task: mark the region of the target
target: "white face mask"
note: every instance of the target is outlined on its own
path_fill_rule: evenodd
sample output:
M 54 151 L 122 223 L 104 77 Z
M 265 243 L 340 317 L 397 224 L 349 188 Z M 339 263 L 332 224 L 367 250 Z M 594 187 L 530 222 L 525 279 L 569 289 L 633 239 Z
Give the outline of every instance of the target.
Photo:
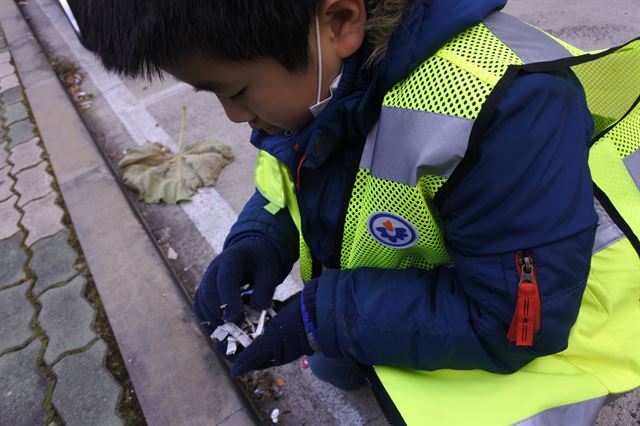
M 318 76 L 318 81 L 316 103 L 308 108 L 314 117 L 316 117 L 320 114 L 326 105 L 331 100 L 333 93 L 338 87 L 341 75 L 341 71 L 333 81 L 329 87 L 330 93 L 329 97 L 325 100 L 321 100 L 323 70 L 321 41 L 318 15 L 316 14 L 315 18 L 316 34 L 316 40 L 318 60 L 317 70 Z

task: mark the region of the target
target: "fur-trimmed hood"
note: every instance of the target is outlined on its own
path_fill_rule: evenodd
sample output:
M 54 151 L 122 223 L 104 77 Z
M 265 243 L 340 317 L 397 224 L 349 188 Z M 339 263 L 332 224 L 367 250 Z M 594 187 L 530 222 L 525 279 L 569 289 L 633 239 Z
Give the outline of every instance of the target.
M 408 7 L 413 0 L 379 0 L 370 2 L 371 7 L 370 17 L 367 24 L 367 38 L 372 47 L 372 51 L 367 61 L 370 64 L 376 64 L 383 58 L 386 53 L 389 42 L 393 33 L 400 23 Z

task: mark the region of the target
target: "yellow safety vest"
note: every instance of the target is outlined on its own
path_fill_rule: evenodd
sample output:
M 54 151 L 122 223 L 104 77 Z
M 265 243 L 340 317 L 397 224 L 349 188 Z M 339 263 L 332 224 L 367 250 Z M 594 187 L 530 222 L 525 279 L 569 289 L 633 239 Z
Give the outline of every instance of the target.
M 375 366 L 374 384 L 379 384 L 379 400 L 393 420 L 410 424 L 506 424 L 542 421 L 553 424 L 590 422 L 609 394 L 622 393 L 640 386 L 640 214 L 640 38 L 613 50 L 585 53 L 502 12 L 493 13 L 483 22 L 456 36 L 385 95 L 379 121 L 368 136 L 346 216 L 341 257 L 341 269 L 364 267 L 400 269 L 412 267 L 427 269 L 452 262 L 444 249 L 443 234 L 435 205 L 440 189 L 463 159 L 477 118 L 499 99 L 496 87 L 506 88 L 520 72 L 547 72 L 571 68 L 585 88 L 588 105 L 596 124 L 589 162 L 596 193 L 595 207 L 600 219 L 589 278 L 577 321 L 572 330 L 566 351 L 536 359 L 511 376 L 478 371 L 417 371 Z M 271 213 L 287 207 L 300 233 L 301 277 L 311 278 L 311 256 L 303 237 L 293 181 L 289 170 L 269 153 L 259 152 L 254 175 L 258 189 L 270 202 Z M 403 249 L 381 244 L 366 229 L 372 213 L 393 212 L 417 226 L 417 242 Z M 394 134 L 406 135 L 401 151 Z M 381 164 L 397 158 L 398 165 Z M 385 155 L 387 150 L 401 155 Z

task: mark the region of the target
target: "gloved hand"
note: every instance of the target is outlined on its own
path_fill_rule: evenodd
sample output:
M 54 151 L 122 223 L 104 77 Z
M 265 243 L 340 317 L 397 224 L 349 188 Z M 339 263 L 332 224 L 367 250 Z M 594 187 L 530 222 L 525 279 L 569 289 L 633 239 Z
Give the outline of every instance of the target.
M 220 253 L 209 265 L 194 296 L 193 306 L 195 312 L 204 328 L 211 333 L 224 322 L 231 322 L 240 323 L 244 318 L 244 308 L 242 300 L 240 287 L 249 283 L 254 290 L 249 302 L 261 310 L 269 308 L 276 287 L 280 282 L 281 266 L 278 251 L 274 244 L 267 239 L 257 235 L 252 235 L 237 241 Z
M 309 355 L 315 352 L 310 345 L 302 315 L 302 291 L 292 297 L 290 302 L 279 311 L 277 316 L 271 319 L 265 327 L 263 334 L 256 338 L 248 347 L 243 349 L 237 357 L 231 371 L 232 376 L 237 376 L 253 370 L 257 370 L 285 364 L 295 360 L 303 355 Z

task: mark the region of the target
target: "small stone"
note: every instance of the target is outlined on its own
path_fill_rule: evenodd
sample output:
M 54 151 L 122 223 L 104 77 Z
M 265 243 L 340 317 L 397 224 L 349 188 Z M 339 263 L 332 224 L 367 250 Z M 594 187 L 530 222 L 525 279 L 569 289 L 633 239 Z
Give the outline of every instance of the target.
M 54 235 L 48 238 L 39 241 L 32 246 L 32 256 L 29 263 L 29 267 L 37 277 L 33 292 L 37 294 L 42 292 L 52 285 L 62 283 L 67 281 L 76 275 L 79 272 L 73 267 L 77 258 L 77 252 L 68 244 L 69 232 L 67 229 L 62 229 Z
M 9 158 L 13 166 L 11 169 L 11 174 L 15 175 L 24 169 L 35 165 L 42 161 L 41 156 L 42 150 L 38 144 L 39 138 L 36 137 L 27 142 L 19 145 L 13 149 Z
M 62 219 L 64 211 L 55 203 L 56 197 L 56 192 L 52 192 L 41 199 L 33 201 L 24 207 L 24 215 L 21 220 L 22 225 L 29 231 L 25 244 L 30 246 L 39 240 L 46 237 L 53 235 L 63 229 Z M 0 227 L 2 226 L 2 222 L 0 222 Z
M 20 196 L 18 206 L 23 207 L 29 202 L 43 197 L 52 191 L 51 184 L 53 180 L 52 176 L 46 171 L 47 164 L 43 162 L 38 165 L 38 166 L 21 172 L 15 175 L 17 181 L 13 188 Z
M 88 351 L 78 354 L 67 356 L 54 366 L 53 370 L 57 377 L 57 384 L 53 393 L 53 403 L 57 411 L 67 425 L 120 425 L 125 424 L 117 413 L 117 406 L 122 390 L 120 386 L 106 369 L 104 365 L 107 347 L 103 341 L 99 339 Z
M 24 236 L 22 231 L 18 231 L 11 237 L 0 241 L 0 253 L 3 253 L 0 257 L 0 287 L 2 287 L 16 283 L 22 279 L 27 278 L 24 270 L 27 260 L 27 256 L 21 244 Z
M 5 121 L 5 125 L 9 125 L 15 122 L 26 119 L 28 116 L 28 114 L 24 104 L 22 103 L 14 103 L 14 104 L 7 106 L 4 113 Z
M 10 62 L 11 58 L 11 56 L 9 52 L 7 51 L 8 52 L 4 52 L 0 53 L 0 64 L 6 63 Z
M 17 196 L 13 195 L 13 196 L 4 201 L 0 202 L 0 223 L 0 240 L 7 238 L 13 235 L 19 230 L 18 223 L 20 220 L 20 214 L 14 206 L 18 200 Z
M 0 357 L 0 413 L 2 413 L 2 424 L 17 426 L 27 426 L 43 424 L 47 420 L 47 415 L 42 408 L 48 387 L 47 381 L 42 377 L 36 364 L 36 360 L 41 344 L 40 340 L 36 339 L 21 351 L 11 352 Z
M 38 321 L 49 340 L 43 359 L 49 364 L 53 363 L 62 353 L 85 346 L 98 336 L 90 329 L 95 316 L 95 310 L 82 295 L 86 282 L 84 276 L 79 275 L 70 282 L 62 287 L 54 288 L 43 294 L 38 299 L 42 306 Z
M 10 62 L 0 62 L 0 78 L 7 76 L 14 73 L 16 71 L 15 70 L 13 66 Z
M 34 309 L 25 296 L 29 284 L 23 284 L 18 286 L 0 290 L 0 352 L 24 343 L 32 336 L 32 331 L 30 327 L 30 323 L 34 313 Z
M 3 92 L 14 87 L 16 87 L 19 85 L 19 81 L 16 74 L 11 74 L 0 78 L 0 92 Z
M 14 123 L 9 126 L 8 139 L 9 137 L 11 148 L 30 140 L 35 136 L 33 127 L 29 120 L 23 120 Z
M 167 258 L 171 260 L 175 260 L 178 258 L 178 254 L 177 253 L 170 245 L 167 251 Z
M 4 92 L 0 94 L 0 98 L 5 105 L 6 106 L 16 102 L 22 102 L 23 100 L 22 92 L 20 87 L 15 87 Z

